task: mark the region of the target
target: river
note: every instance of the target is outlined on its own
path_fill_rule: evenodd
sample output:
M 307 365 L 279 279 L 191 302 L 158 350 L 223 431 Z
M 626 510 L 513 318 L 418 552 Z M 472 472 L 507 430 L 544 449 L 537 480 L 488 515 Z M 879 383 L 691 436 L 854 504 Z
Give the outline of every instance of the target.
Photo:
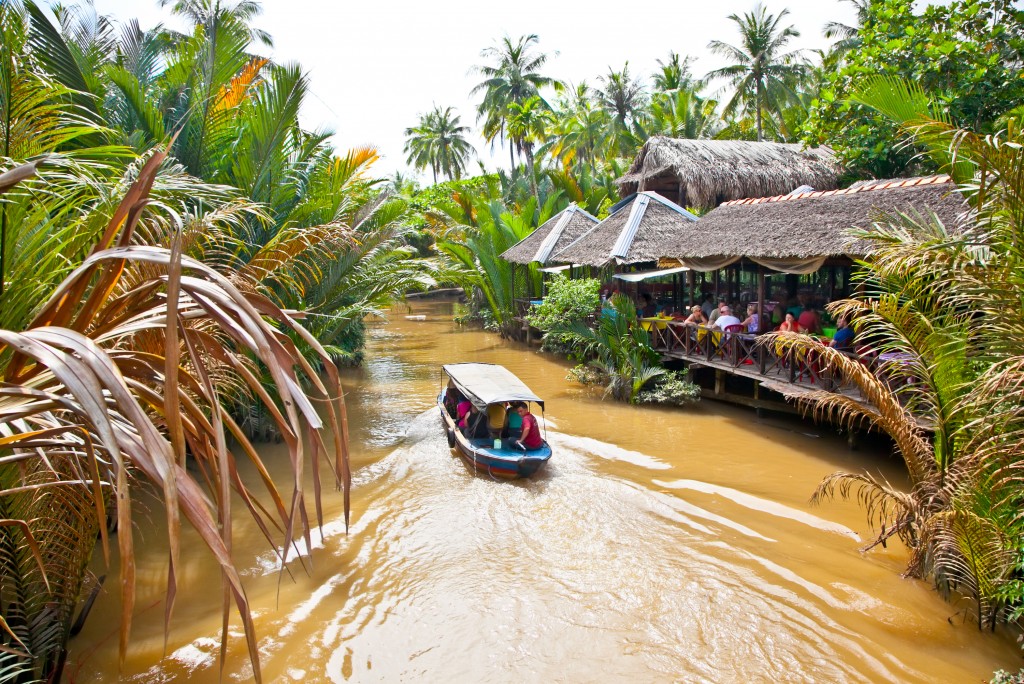
M 384 682 L 620 682 L 983 682 L 997 669 L 1021 666 L 1019 651 L 1008 636 L 980 633 L 963 615 L 964 607 L 944 602 L 928 584 L 899 577 L 907 555 L 897 544 L 860 553 L 868 532 L 863 512 L 852 502 L 809 506 L 808 497 L 823 476 L 839 469 L 871 469 L 898 483 L 903 477 L 899 462 L 876 446 L 852 453 L 832 431 L 792 418 L 758 418 L 754 412 L 708 401 L 688 409 L 630 408 L 565 380 L 567 364 L 491 334 L 453 326 L 448 303 L 424 303 L 369 325 L 366 365 L 344 374 L 352 431 L 354 481 L 351 531 L 344 533 L 340 494 L 325 490 L 323 536 L 315 535 L 309 574 L 295 561 L 284 577 L 254 524 L 240 519 L 234 526 L 236 557 L 254 613 L 265 681 Z M 441 384 L 440 363 L 466 360 L 501 363 L 547 400 L 547 434 L 555 454 L 544 470 L 530 481 L 497 482 L 473 474 L 448 450 L 434 401 Z M 195 536 L 187 531 L 173 624 L 165 651 L 163 624 L 166 552 L 159 510 L 138 518 L 138 606 L 122 679 L 134 682 L 219 682 L 220 580 L 216 566 L 195 548 Z M 72 647 L 65 676 L 72 682 L 108 682 L 117 677 L 117 583 L 111 580 Z M 249 681 L 251 672 L 238 618 L 234 616 L 223 681 Z M 261 449 L 272 462 L 278 446 Z

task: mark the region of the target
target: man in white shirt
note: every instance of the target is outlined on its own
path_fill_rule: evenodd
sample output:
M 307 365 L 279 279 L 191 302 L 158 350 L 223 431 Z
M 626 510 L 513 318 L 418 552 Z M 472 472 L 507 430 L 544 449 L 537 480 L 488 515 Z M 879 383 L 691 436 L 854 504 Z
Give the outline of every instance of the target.
M 728 308 L 727 304 L 724 300 L 720 300 L 717 306 L 708 317 L 708 325 L 712 326 L 716 325 L 716 321 L 722 314 L 724 308 Z
M 713 326 L 724 331 L 728 327 L 732 325 L 741 325 L 741 321 L 732 314 L 732 309 L 728 306 L 724 306 L 720 308 L 721 314 L 713 323 Z

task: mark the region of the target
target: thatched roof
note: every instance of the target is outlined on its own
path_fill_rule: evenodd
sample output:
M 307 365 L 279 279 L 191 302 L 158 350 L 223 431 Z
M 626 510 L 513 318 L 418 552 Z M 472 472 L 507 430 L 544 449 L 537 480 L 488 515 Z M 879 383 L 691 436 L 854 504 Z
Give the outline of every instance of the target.
M 806 184 L 820 190 L 836 189 L 842 169 L 830 148 L 805 148 L 801 145 L 764 142 L 675 139 L 655 136 L 646 142 L 627 174 L 616 181 L 621 196 L 625 197 L 639 190 L 654 190 L 683 206 L 710 209 L 728 200 L 784 194 Z
M 652 192 L 642 192 L 564 249 L 552 255 L 551 261 L 600 267 L 612 263 L 626 264 L 654 261 L 664 255 L 663 248 L 665 241 L 680 232 L 691 229 L 697 219 L 694 215 L 670 201 Z
M 512 263 L 524 264 L 539 262 L 542 266 L 548 263 L 550 256 L 571 243 L 598 223 L 598 219 L 574 203 L 551 218 L 536 229 L 532 233 L 500 255 L 504 259 Z
M 732 201 L 718 207 L 701 218 L 693 230 L 678 233 L 664 248 L 663 257 L 677 259 L 740 256 L 769 259 L 799 258 L 803 259 L 827 256 L 861 256 L 867 252 L 869 245 L 850 236 L 850 228 L 867 228 L 884 213 L 903 212 L 925 215 L 934 212 L 948 228 L 966 220 L 968 206 L 947 175 L 871 183 L 848 189 Z

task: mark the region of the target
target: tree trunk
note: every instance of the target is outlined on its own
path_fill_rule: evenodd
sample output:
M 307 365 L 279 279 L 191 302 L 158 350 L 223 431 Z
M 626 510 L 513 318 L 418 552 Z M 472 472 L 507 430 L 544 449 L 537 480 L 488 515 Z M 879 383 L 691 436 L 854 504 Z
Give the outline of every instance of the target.
M 757 141 L 759 142 L 763 141 L 762 118 L 762 84 L 759 78 L 756 82 L 755 99 L 755 115 L 756 125 Z
M 540 208 L 539 193 L 535 173 L 534 160 L 532 150 L 532 144 L 528 143 L 524 146 L 527 160 L 528 171 L 532 194 L 537 202 L 538 212 Z

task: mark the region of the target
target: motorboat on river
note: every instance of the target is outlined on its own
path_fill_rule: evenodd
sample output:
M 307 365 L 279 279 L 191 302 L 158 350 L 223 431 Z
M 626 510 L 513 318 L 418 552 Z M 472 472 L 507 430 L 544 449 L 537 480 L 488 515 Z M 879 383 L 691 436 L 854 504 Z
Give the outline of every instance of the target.
M 501 365 L 480 363 L 459 363 L 443 365 L 445 380 L 437 400 L 449 445 L 471 466 L 496 478 L 512 479 L 531 476 L 550 459 L 552 452 L 546 440 L 536 449 L 524 449 L 509 431 L 508 420 L 511 405 L 515 402 L 537 405 L 543 413 L 544 403 L 517 377 Z M 456 415 L 450 409 L 455 398 L 468 400 L 474 409 L 465 432 L 457 426 Z

